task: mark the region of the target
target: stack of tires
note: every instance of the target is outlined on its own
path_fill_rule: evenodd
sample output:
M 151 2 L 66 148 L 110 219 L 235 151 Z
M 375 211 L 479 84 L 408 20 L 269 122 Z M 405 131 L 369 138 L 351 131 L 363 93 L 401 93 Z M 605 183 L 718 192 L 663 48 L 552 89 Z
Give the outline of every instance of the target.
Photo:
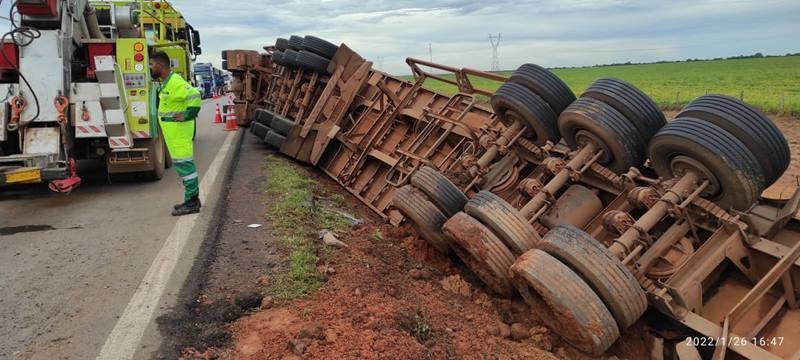
M 275 148 L 280 149 L 295 124 L 291 120 L 276 114 L 269 110 L 263 109 L 257 109 L 255 112 L 255 122 L 251 123 L 250 132 L 263 142 Z
M 314 36 L 308 35 L 304 37 L 293 35 L 289 39 L 281 38 L 277 39 L 275 45 L 276 50 L 272 55 L 272 60 L 275 64 L 289 68 L 296 68 L 319 73 L 325 75 L 329 75 L 328 67 L 331 60 L 337 51 L 339 47 L 323 39 Z

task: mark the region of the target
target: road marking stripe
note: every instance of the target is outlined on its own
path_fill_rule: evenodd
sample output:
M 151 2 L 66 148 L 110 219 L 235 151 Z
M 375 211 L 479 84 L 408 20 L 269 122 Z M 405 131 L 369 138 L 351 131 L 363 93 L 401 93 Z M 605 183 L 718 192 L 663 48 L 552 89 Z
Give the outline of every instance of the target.
M 151 321 L 162 297 L 166 290 L 167 284 L 188 241 L 199 215 L 195 214 L 180 217 L 163 245 L 107 339 L 97 358 L 103 360 L 132 359 L 138 349 L 147 327 Z M 207 193 L 217 178 L 226 156 L 230 150 L 236 132 L 230 132 L 226 138 L 222 146 L 209 167 L 200 184 L 200 198 L 202 202 L 206 201 Z

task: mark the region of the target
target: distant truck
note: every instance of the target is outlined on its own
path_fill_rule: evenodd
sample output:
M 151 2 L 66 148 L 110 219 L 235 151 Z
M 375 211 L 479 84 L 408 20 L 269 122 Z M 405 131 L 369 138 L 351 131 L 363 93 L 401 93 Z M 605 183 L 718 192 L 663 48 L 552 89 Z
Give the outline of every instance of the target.
M 194 71 L 198 82 L 197 87 L 202 90 L 203 98 L 209 98 L 216 95 L 220 95 L 224 92 L 225 82 L 225 78 L 222 70 L 216 68 L 210 63 L 196 63 L 194 66 Z

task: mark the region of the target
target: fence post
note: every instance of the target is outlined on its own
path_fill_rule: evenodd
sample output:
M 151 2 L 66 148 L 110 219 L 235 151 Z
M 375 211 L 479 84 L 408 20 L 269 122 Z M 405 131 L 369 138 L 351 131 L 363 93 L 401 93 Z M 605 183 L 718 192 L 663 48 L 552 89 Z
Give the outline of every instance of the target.
M 784 114 L 785 112 L 785 105 L 784 96 L 785 94 L 782 90 L 780 98 L 780 102 L 781 114 Z
M 743 101 L 744 101 L 744 92 L 742 89 L 740 92 L 740 100 Z
M 679 103 L 680 90 L 676 92 L 675 105 L 678 105 Z

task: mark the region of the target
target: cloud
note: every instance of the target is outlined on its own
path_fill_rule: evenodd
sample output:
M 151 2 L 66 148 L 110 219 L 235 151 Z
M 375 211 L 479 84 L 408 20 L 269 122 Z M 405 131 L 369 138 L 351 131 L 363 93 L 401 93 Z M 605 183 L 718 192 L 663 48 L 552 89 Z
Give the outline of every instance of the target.
M 382 58 L 385 70 L 398 74 L 408 74 L 405 57 L 428 58 L 430 45 L 434 61 L 460 67 L 487 69 L 491 62 L 491 49 L 488 39 L 489 33 L 502 33 L 503 39 L 499 48 L 500 66 L 505 69 L 512 69 L 527 61 L 547 66 L 575 66 L 614 62 L 672 60 L 690 58 L 705 58 L 761 52 L 774 54 L 799 51 L 796 36 L 800 31 L 800 2 L 793 0 L 679 0 L 667 1 L 645 0 L 499 0 L 492 1 L 462 0 L 287 0 L 173 0 L 172 2 L 201 33 L 204 53 L 199 60 L 220 64 L 223 49 L 261 49 L 263 45 L 273 44 L 277 37 L 312 34 L 337 43 L 345 43 L 369 59 Z M 7 12 L 7 4 L 2 4 L 0 13 Z

